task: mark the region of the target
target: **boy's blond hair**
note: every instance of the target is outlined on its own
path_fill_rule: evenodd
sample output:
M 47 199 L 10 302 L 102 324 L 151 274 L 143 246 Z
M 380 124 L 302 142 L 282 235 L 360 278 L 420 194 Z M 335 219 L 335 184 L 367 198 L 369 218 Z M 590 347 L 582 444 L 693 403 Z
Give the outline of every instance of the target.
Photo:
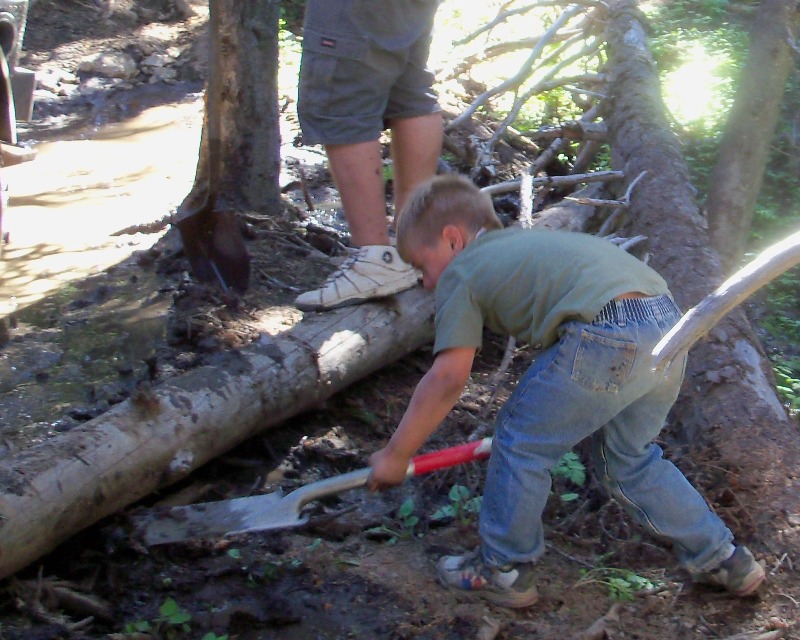
M 451 224 L 463 227 L 471 235 L 477 234 L 480 229 L 500 229 L 504 227 L 495 213 L 491 198 L 466 178 L 456 175 L 444 175 L 434 177 L 423 183 L 414 190 L 400 213 L 396 232 L 398 253 L 405 259 L 412 244 L 428 246 L 436 242 L 445 226 Z

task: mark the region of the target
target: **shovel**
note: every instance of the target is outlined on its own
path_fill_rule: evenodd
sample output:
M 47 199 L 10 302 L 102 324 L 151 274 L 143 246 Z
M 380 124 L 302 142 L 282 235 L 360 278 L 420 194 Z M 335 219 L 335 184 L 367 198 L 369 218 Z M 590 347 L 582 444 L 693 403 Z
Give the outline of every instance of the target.
M 174 224 L 177 228 L 194 276 L 201 282 L 218 284 L 225 293 L 231 289 L 243 294 L 249 286 L 250 274 L 250 257 L 236 220 L 235 212 L 219 204 L 223 190 L 222 178 L 223 156 L 223 136 L 220 105 L 224 88 L 220 79 L 220 44 L 224 39 L 221 33 L 217 3 L 211 2 L 209 12 L 210 43 L 209 66 L 212 70 L 206 88 L 204 121 L 197 169 L 193 188 L 178 208 L 174 217 Z
M 225 536 L 257 531 L 298 527 L 308 523 L 309 517 L 301 512 L 306 505 L 315 500 L 364 486 L 370 473 L 370 467 L 361 469 L 308 484 L 285 495 L 280 491 L 268 494 L 162 509 L 157 508 L 141 515 L 132 515 L 134 534 L 150 546 L 204 537 Z M 484 439 L 416 456 L 411 460 L 406 474 L 407 478 L 489 457 L 492 438 Z

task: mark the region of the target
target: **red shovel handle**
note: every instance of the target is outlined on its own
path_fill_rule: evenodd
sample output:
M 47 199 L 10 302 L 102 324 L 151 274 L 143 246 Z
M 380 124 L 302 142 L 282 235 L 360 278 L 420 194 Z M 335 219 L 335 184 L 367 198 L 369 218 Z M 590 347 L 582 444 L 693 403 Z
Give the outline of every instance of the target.
M 492 438 L 488 437 L 481 440 L 441 450 L 420 455 L 413 458 L 409 467 L 408 476 L 415 476 L 473 461 L 489 458 L 491 450 Z

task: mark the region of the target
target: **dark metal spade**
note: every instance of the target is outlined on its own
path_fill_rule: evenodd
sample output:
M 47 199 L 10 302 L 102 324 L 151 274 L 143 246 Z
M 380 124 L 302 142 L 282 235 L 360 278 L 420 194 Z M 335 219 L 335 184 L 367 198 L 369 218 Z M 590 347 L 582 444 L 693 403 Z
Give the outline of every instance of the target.
M 364 468 L 306 485 L 285 495 L 280 491 L 268 494 L 169 508 L 155 508 L 143 514 L 131 516 L 135 534 L 149 546 L 191 539 L 230 535 L 257 531 L 297 527 L 308 523 L 308 516 L 302 513 L 303 508 L 314 500 L 364 486 L 370 473 L 370 468 Z M 492 438 L 485 439 L 417 456 L 411 460 L 406 477 L 421 475 L 433 471 L 489 457 Z

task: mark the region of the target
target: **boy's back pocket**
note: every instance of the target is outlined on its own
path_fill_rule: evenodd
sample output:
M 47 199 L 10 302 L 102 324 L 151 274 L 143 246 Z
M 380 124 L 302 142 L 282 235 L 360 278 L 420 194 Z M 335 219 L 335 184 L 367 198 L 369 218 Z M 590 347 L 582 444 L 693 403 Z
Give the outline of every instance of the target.
M 572 380 L 591 391 L 616 393 L 627 380 L 632 369 L 638 348 L 634 342 L 615 339 L 599 335 L 585 328 L 581 332 L 580 340 L 573 365 L 571 376 Z

